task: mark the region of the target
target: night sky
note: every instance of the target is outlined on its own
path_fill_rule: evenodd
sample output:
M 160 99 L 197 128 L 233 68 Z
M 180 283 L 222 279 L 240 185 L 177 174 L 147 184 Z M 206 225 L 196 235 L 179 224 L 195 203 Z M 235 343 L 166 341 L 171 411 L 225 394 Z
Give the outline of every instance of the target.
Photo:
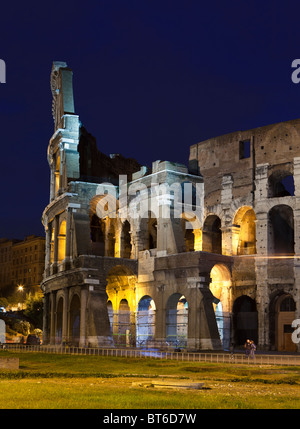
M 211 1 L 143 0 L 63 1 L 56 2 L 14 1 L 0 3 L 0 58 L 6 62 L 6 84 L 0 84 L 0 137 L 1 151 L 0 164 L 1 184 L 0 237 L 21 238 L 30 234 L 44 235 L 40 217 L 49 200 L 49 169 L 46 156 L 47 147 L 54 130 L 51 108 L 50 74 L 53 60 L 66 61 L 73 70 L 75 110 L 84 126 L 96 137 L 99 150 L 107 154 L 118 153 L 135 158 L 142 164 L 151 165 L 152 161 L 159 159 L 187 164 L 190 146 L 202 140 L 230 132 L 257 127 L 300 117 L 300 86 L 291 82 L 292 61 L 300 57 L 300 7 L 296 1 Z

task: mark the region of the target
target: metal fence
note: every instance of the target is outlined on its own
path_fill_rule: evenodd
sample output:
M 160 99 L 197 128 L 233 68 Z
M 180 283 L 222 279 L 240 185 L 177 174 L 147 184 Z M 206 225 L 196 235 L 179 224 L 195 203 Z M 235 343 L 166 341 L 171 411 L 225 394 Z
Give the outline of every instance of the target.
M 289 366 L 300 365 L 300 355 L 256 354 L 254 358 L 248 357 L 242 353 L 237 353 L 233 354 L 227 353 L 186 352 L 164 351 L 146 349 L 118 348 L 90 348 L 67 346 L 50 346 L 44 345 L 38 346 L 34 345 L 10 344 L 5 344 L 4 348 L 8 350 L 13 350 L 19 352 L 37 352 L 76 355 L 102 356 L 109 357 L 139 358 L 141 359 L 150 358 L 154 359 L 193 362 L 204 362 L 226 364 L 224 363 L 255 365 L 287 365 Z

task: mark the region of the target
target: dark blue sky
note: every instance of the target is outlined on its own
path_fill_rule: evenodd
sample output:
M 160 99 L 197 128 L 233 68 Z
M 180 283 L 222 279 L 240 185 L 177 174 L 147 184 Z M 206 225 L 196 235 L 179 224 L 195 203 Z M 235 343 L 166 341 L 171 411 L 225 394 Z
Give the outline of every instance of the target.
M 292 60 L 300 57 L 300 7 L 296 1 L 219 1 L 129 0 L 63 1 L 57 2 L 14 1 L 1 3 L 0 32 L 0 58 L 5 60 L 7 68 L 7 84 L 0 84 L 0 139 L 1 149 L 0 166 L 1 182 L 0 237 L 22 238 L 31 233 L 42 234 L 41 214 L 49 198 L 49 172 L 46 156 L 47 146 L 54 129 L 51 111 L 50 73 L 53 60 L 66 61 L 74 72 L 75 109 L 85 127 L 97 138 L 98 148 L 105 153 L 121 153 L 125 156 L 136 158 L 141 164 L 149 164 L 158 158 L 187 164 L 190 146 L 207 138 L 242 129 L 247 129 L 300 117 L 300 85 L 291 83 Z

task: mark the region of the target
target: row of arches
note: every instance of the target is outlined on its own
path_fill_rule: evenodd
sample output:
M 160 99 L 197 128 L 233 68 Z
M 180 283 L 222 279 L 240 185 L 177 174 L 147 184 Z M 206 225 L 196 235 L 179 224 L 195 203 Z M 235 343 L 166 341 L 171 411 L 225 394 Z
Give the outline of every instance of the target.
M 98 218 L 95 213 L 91 218 L 90 228 L 91 232 L 91 239 L 94 253 L 100 256 L 115 256 L 127 258 L 134 257 L 133 251 L 134 232 L 128 220 L 122 223 L 121 231 L 117 233 L 116 220 L 108 222 Z M 212 253 L 220 254 L 224 253 L 224 234 L 222 230 L 220 217 L 214 214 L 209 214 L 205 220 L 202 228 L 195 228 L 183 214 L 181 222 L 184 239 L 185 251 L 189 252 L 199 250 Z M 294 220 L 292 207 L 285 205 L 278 205 L 271 208 L 268 214 L 268 250 L 270 254 L 294 254 Z M 247 255 L 256 254 L 256 226 L 257 220 L 254 210 L 247 205 L 239 209 L 234 217 L 231 229 L 231 254 L 236 255 Z M 148 218 L 143 219 L 140 226 L 139 237 L 142 243 L 139 250 L 152 249 L 157 247 L 157 233 L 158 221 L 150 211 Z M 63 243 L 65 233 L 59 232 L 60 242 Z
M 164 329 L 159 325 L 159 337 L 163 331 L 164 341 L 171 346 L 182 348 L 187 347 L 189 335 L 194 335 L 193 331 L 194 325 L 190 319 L 190 312 L 196 303 L 179 291 L 169 295 L 163 308 L 160 308 L 162 302 L 156 303 L 157 295 L 145 295 L 136 301 L 136 277 L 127 267 L 117 266 L 108 273 L 107 280 L 107 309 L 110 328 L 110 334 L 116 346 L 126 346 L 149 347 L 154 346 L 157 336 L 157 324 L 164 320 Z M 219 335 L 224 349 L 229 349 L 232 342 L 237 346 L 242 346 L 247 339 L 252 339 L 257 344 L 259 340 L 258 332 L 258 311 L 256 301 L 248 295 L 241 295 L 233 300 L 231 295 L 232 291 L 230 273 L 229 269 L 223 264 L 216 264 L 212 269 L 210 274 L 211 278 L 210 289 L 214 298 L 213 305 Z M 292 295 L 282 290 L 271 295 L 268 307 L 262 310 L 268 315 L 269 346 L 274 349 L 282 351 L 295 351 L 296 347 L 291 338 L 291 325 L 295 317 L 296 306 Z M 79 344 L 81 334 L 82 296 L 78 290 L 65 302 L 66 295 L 60 295 L 55 303 L 51 301 L 52 309 L 50 313 L 56 318 L 54 323 L 55 329 L 55 343 L 61 343 L 64 338 L 70 338 L 75 345 Z M 157 310 L 160 315 L 157 321 Z

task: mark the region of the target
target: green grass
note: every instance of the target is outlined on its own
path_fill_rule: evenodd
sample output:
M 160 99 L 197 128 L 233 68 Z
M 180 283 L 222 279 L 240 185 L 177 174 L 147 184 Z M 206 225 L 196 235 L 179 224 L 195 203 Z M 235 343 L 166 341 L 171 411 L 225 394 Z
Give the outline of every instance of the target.
M 300 408 L 300 368 L 279 366 L 250 366 L 243 365 L 179 362 L 148 359 L 132 359 L 109 357 L 61 355 L 41 353 L 23 353 L 0 351 L 0 357 L 20 357 L 20 370 L 0 370 L 0 408 L 7 409 L 132 409 L 162 409 L 243 408 Z M 154 388 L 153 381 L 170 379 L 204 383 L 204 389 L 198 390 Z

